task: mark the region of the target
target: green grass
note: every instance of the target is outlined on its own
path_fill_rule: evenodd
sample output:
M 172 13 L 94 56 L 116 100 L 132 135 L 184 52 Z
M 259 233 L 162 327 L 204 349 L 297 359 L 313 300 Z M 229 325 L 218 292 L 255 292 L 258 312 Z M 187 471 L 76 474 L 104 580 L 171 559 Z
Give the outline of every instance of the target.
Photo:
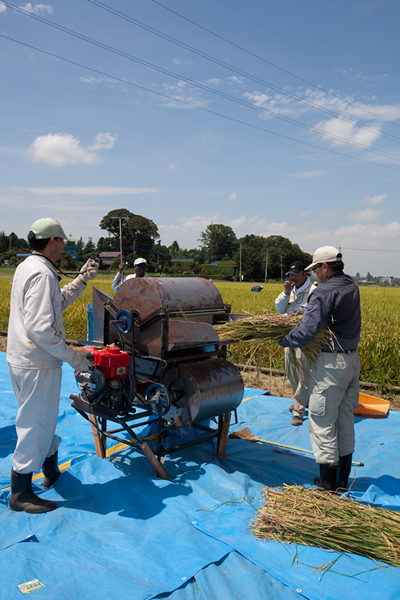
M 362 330 L 359 351 L 361 362 L 361 380 L 382 385 L 400 385 L 400 288 L 376 287 L 361 287 Z M 275 311 L 274 301 L 282 289 L 281 284 L 267 284 L 260 293 L 251 292 L 252 283 L 215 282 L 225 303 L 230 304 L 234 313 L 261 314 L 263 310 Z M 233 362 L 240 364 L 249 362 L 258 366 L 284 370 L 284 350 L 277 344 L 266 348 L 254 357 L 253 346 L 248 344 L 235 344 L 230 347 Z M 87 338 L 87 304 L 92 301 L 91 282 L 82 297 L 70 306 L 65 312 L 64 319 L 68 339 Z M 7 330 L 9 313 L 10 283 L 12 277 L 0 277 L 0 330 Z M 94 284 L 112 296 L 111 278 L 105 279 L 101 276 Z

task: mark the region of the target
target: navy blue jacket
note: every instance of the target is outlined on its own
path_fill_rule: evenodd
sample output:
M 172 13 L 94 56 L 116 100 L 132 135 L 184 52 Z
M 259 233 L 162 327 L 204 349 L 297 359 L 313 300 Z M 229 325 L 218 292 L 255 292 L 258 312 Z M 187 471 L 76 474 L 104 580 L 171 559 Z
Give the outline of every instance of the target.
M 336 337 L 333 350 L 336 351 L 357 349 L 360 338 L 361 320 L 359 291 L 357 283 L 349 276 L 340 271 L 332 274 L 328 279 L 315 289 L 309 297 L 307 306 L 300 323 L 281 340 L 280 344 L 284 347 L 302 347 L 315 336 L 320 328 L 329 323 Z M 331 347 L 327 345 L 322 348 L 323 351 L 332 351 Z

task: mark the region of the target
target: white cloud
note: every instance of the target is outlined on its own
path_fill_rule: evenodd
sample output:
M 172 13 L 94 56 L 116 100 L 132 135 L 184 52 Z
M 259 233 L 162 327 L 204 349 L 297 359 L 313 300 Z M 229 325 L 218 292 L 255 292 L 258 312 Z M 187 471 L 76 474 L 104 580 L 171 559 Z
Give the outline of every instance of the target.
M 33 14 L 38 15 L 42 13 L 52 14 L 54 11 L 53 7 L 51 5 L 47 5 L 41 4 L 32 5 L 32 3 L 28 3 L 24 5 L 22 5 L 19 7 L 26 11 Z
M 315 214 L 313 210 L 309 210 L 311 211 L 301 211 L 298 213 L 298 217 L 302 219 L 308 219 L 314 214 Z
M 0 13 L 6 12 L 7 8 L 0 0 Z
M 396 243 L 394 249 L 399 250 L 398 240 L 400 239 L 400 222 L 395 221 L 383 225 L 355 223 L 353 226 L 348 227 L 344 226 L 338 229 L 335 234 L 342 242 L 343 247 L 344 246 L 383 250 L 389 247 L 392 240 Z
M 12 188 L 12 190 L 19 193 L 24 192 L 30 194 L 36 194 L 42 196 L 83 196 L 88 197 L 137 195 L 147 193 L 159 193 L 162 191 L 157 188 L 150 188 L 118 187 L 96 186 L 89 186 L 85 187 L 42 187 L 20 188 Z
M 163 87 L 165 94 L 172 97 L 163 99 L 164 104 L 169 108 L 191 109 L 197 107 L 204 108 L 208 106 L 209 102 L 202 97 L 202 91 L 184 81 L 180 81 L 174 85 L 164 84 Z
M 176 169 L 180 161 L 179 157 L 178 159 L 177 159 L 169 164 L 168 167 L 170 169 Z
M 243 79 L 242 77 L 234 76 L 230 76 L 232 77 L 228 77 L 228 81 L 232 83 L 232 84 L 236 84 L 241 85 L 243 81 Z
M 362 211 L 355 212 L 353 213 L 349 213 L 347 216 L 354 221 L 369 222 L 375 222 L 382 215 L 384 211 L 379 211 L 369 208 Z
M 385 194 L 380 194 L 382 195 L 374 196 L 372 197 L 368 196 L 362 200 L 362 202 L 371 206 L 374 206 L 382 202 L 387 198 L 387 195 Z
M 232 192 L 228 198 L 228 201 L 234 201 L 238 199 L 239 193 L 237 192 Z
M 242 216 L 229 222 L 229 226 L 235 231 L 235 233 L 240 230 L 245 223 L 246 223 L 247 219 L 245 216 Z M 242 234 L 238 234 L 237 237 L 241 237 Z
M 185 59 L 174 58 L 173 61 L 174 64 L 177 65 L 185 64 L 190 66 L 194 66 L 195 63 L 192 61 Z
M 197 215 L 190 217 L 182 217 L 178 219 L 172 224 L 165 224 L 157 225 L 164 244 L 169 245 L 175 240 L 179 240 L 180 247 L 195 248 L 199 246 L 198 240 L 201 232 L 205 231 L 208 225 L 214 222 L 218 222 L 219 214 L 214 214 L 212 215 Z
M 400 119 L 400 105 L 378 105 L 372 96 L 368 101 L 364 98 L 360 101 L 352 95 L 343 96 L 331 89 L 329 93 L 319 90 L 308 88 L 294 91 L 290 97 L 280 93 L 273 94 L 266 91 L 255 91 L 251 93 L 247 92 L 242 95 L 256 106 L 272 112 L 279 116 L 289 116 L 297 118 L 303 114 L 312 111 L 314 112 L 319 109 L 331 111 L 355 122 L 360 119 L 376 122 L 377 117 L 387 120 Z M 375 136 L 380 137 L 380 126 L 372 123 L 370 129 L 376 129 Z M 269 119 L 272 115 L 260 113 L 260 118 Z M 368 132 L 373 136 L 375 132 Z M 368 135 L 365 131 L 363 136 Z
M 324 138 L 330 140 L 333 146 L 341 146 L 349 142 L 360 144 L 369 148 L 375 140 L 380 136 L 380 124 L 376 125 L 373 130 L 356 126 L 356 122 L 349 123 L 340 117 L 320 122 L 315 126 L 315 130 Z M 342 139 L 334 139 L 330 136 L 335 136 Z
M 39 136 L 33 143 L 30 148 L 31 157 L 34 162 L 44 162 L 55 166 L 59 166 L 79 163 L 88 164 L 92 164 L 97 161 L 97 157 L 94 153 L 88 152 L 80 146 L 80 141 L 69 134 L 49 134 L 46 136 Z
M 80 82 L 91 84 L 102 83 L 104 80 L 105 79 L 93 76 L 80 76 L 79 79 Z
M 302 178 L 311 178 L 320 177 L 325 175 L 325 172 L 320 170 L 311 170 L 313 171 L 309 171 L 294 173 L 288 176 L 291 176 L 289 177 Z
M 113 136 L 109 133 L 100 133 L 96 136 L 94 145 L 88 147 L 88 149 L 92 151 L 101 150 L 111 149 L 114 145 L 117 139 L 117 135 Z
M 49 134 L 45 136 L 40 136 L 34 141 L 29 150 L 29 154 L 34 162 L 44 162 L 55 166 L 59 166 L 75 164 L 91 164 L 96 163 L 98 159 L 94 151 L 108 149 L 112 148 L 117 137 L 107 133 L 96 135 L 95 144 L 87 149 L 82 148 L 80 144 L 80 140 L 69 134 L 57 133 L 59 134 Z

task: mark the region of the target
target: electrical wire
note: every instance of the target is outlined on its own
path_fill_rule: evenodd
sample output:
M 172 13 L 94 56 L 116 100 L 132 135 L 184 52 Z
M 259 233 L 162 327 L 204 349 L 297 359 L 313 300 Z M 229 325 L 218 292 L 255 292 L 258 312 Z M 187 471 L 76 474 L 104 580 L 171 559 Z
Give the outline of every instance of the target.
M 400 169 L 379 163 L 348 155 L 341 152 L 319 146 L 315 144 L 294 138 L 241 120 L 200 106 L 151 89 L 96 69 L 49 52 L 6 35 L 0 33 L 0 37 L 4 38 L 29 48 L 92 72 L 103 75 L 111 79 L 150 93 L 166 99 L 172 100 L 177 103 L 185 105 L 239 124 L 285 139 L 332 154 L 351 159 L 360 162 L 399 172 Z
M 319 111 L 337 118 L 339 117 L 344 121 L 349 123 L 355 127 L 377 133 L 381 136 L 396 142 L 400 144 L 400 138 L 382 132 L 376 128 L 365 125 L 361 125 L 339 113 L 335 112 L 296 95 L 267 81 L 252 75 L 235 66 L 230 65 L 217 58 L 176 39 L 128 15 L 108 6 L 99 0 L 87 0 L 92 4 L 142 29 L 191 52 L 225 68 L 234 73 L 239 74 L 255 82 L 268 87 L 279 93 L 292 99 L 300 103 L 305 104 Z M 346 100 L 340 99 L 342 103 L 349 104 Z M 321 88 L 314 86 L 320 91 Z M 277 114 L 272 111 L 275 116 Z
M 348 81 L 354 83 L 363 89 L 371 93 L 371 90 L 357 81 L 353 78 L 349 77 L 341 71 L 331 66 L 319 59 L 315 56 L 309 53 L 302 48 L 291 42 L 279 34 L 268 28 L 260 22 L 254 19 L 247 14 L 233 6 L 224 0 L 219 0 L 219 1 L 232 9 L 268 32 L 304 54 L 319 63 L 336 73 L 343 77 Z M 374 92 L 374 96 L 376 96 L 380 98 L 393 106 L 397 106 L 387 99 L 380 95 Z
M 331 134 L 316 127 L 309 126 L 299 121 L 278 114 L 265 108 L 259 107 L 220 91 L 195 81 L 143 60 L 79 33 L 70 29 L 28 12 L 21 8 L 15 6 L 5 0 L 5 4 L 13 8 L 17 11 L 54 28 L 86 42 L 141 65 L 161 73 L 199 88 L 205 91 L 229 100 L 233 102 L 255 111 L 266 114 L 304 129 L 319 133 L 323 136 L 336 140 L 344 144 L 358 148 L 374 154 L 380 155 L 398 162 L 400 158 L 388 152 L 373 149 L 359 143 L 350 141 L 345 138 Z
M 290 75 L 303 82 L 338 99 L 342 101 L 342 99 L 331 92 L 329 92 L 323 88 L 306 80 L 260 56 L 246 49 L 201 25 L 155 0 L 151 1 L 168 11 L 174 14 L 198 27 L 206 31 L 212 35 L 235 47 L 252 56 L 268 64 L 285 73 Z M 374 116 L 380 120 L 387 122 L 400 128 L 398 124 L 388 119 L 386 119 L 368 110 L 348 101 L 349 104 Z

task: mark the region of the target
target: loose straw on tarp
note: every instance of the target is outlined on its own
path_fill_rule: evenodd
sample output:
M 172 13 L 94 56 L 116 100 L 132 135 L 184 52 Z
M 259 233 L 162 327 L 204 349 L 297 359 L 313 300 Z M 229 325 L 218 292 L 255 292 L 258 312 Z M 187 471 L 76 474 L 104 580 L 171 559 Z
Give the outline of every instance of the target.
M 252 526 L 253 533 L 260 539 L 276 540 L 317 547 L 338 552 L 353 553 L 400 568 L 400 514 L 390 510 L 358 503 L 346 497 L 319 491 L 315 488 L 306 489 L 300 486 L 285 486 L 280 489 L 264 488 L 265 501 Z

